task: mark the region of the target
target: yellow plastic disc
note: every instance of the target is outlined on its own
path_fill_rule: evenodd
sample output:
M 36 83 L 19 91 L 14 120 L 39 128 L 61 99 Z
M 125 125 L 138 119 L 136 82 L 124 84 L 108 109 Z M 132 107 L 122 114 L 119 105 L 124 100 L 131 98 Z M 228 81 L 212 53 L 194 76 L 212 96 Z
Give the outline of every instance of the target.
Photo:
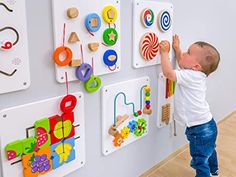
M 103 9 L 103 13 L 101 14 L 103 14 L 103 18 L 105 22 L 110 23 L 115 23 L 116 19 L 117 19 L 118 13 L 117 9 L 113 6 L 109 6 L 111 5 L 107 6 Z

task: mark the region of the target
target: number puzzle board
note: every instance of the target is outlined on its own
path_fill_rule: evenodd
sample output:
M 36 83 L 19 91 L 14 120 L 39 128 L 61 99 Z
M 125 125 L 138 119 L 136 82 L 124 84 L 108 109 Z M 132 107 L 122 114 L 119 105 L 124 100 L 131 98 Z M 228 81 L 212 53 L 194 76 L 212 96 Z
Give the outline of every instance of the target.
M 118 150 L 135 141 L 143 137 L 148 134 L 148 129 L 149 115 L 143 114 L 138 117 L 134 117 L 132 107 L 133 106 L 125 104 L 124 99 L 124 95 L 116 95 L 122 92 L 126 95 L 126 103 L 134 103 L 135 111 L 140 110 L 140 104 L 141 102 L 144 108 L 144 102 L 146 101 L 140 99 L 140 89 L 146 85 L 150 85 L 150 81 L 149 77 L 143 77 L 137 79 L 131 80 L 110 85 L 104 86 L 102 89 L 102 151 L 104 155 L 107 155 Z M 120 115 L 122 116 L 126 114 L 130 117 L 120 125 L 117 129 L 121 132 L 121 129 L 129 124 L 133 120 L 137 121 L 138 119 L 143 118 L 146 120 L 147 124 L 146 130 L 143 135 L 138 137 L 131 133 L 127 139 L 124 139 L 124 143 L 122 143 L 120 147 L 115 147 L 113 144 L 114 137 L 108 134 L 109 129 L 114 123 L 114 109 L 115 103 L 114 101 L 116 96 L 117 96 L 116 103 L 116 115 Z M 144 96 L 144 91 L 142 91 Z
M 1 85 L 0 90 L 0 94 L 19 90 L 26 89 L 30 86 L 30 81 L 29 60 L 28 51 L 27 30 L 26 17 L 25 4 L 25 0 L 20 1 L 10 0 L 2 0 L 1 3 L 4 3 L 8 7 L 10 11 L 8 11 L 2 4 L 0 8 L 1 12 L 0 23 L 0 45 L 4 47 L 7 41 L 17 44 L 12 46 L 12 48 L 8 50 L 4 50 L 0 49 L 0 81 Z M 4 30 L 2 29 L 8 27 L 14 28 L 17 32 L 14 32 L 14 30 L 8 28 Z M 16 42 L 17 38 L 17 34 L 18 33 L 19 38 L 18 42 Z
M 173 95 L 174 89 L 172 84 L 172 88 L 167 86 L 167 80 L 163 74 L 164 73 L 160 73 L 159 75 L 158 82 L 158 99 L 157 104 L 158 102 L 157 117 L 157 126 L 160 128 L 169 124 L 173 121 L 174 101 L 174 97 Z M 170 108 L 166 108 L 170 110 L 169 111 L 168 113 L 170 117 L 168 123 L 166 123 L 163 121 L 162 120 L 162 114 L 166 114 L 166 111 L 163 112 L 162 109 L 163 106 L 169 104 L 170 104 Z M 167 96 L 168 94 L 169 91 L 169 96 Z M 169 98 L 166 98 L 167 97 Z
M 155 33 L 158 38 L 159 44 L 161 40 L 168 40 L 172 45 L 172 39 L 173 31 L 172 33 L 173 19 L 173 5 L 169 3 L 165 3 L 152 1 L 140 0 L 134 0 L 133 3 L 133 66 L 134 68 L 138 68 L 150 66 L 158 64 L 160 64 L 160 56 L 159 50 L 158 52 L 156 56 L 151 60 L 147 60 L 143 58 L 140 51 L 142 38 L 147 33 Z M 160 14 L 163 10 L 169 12 L 171 18 L 171 25 L 167 32 L 162 32 L 159 28 L 159 19 L 158 19 Z M 141 17 L 143 12 L 147 8 L 152 10 L 154 17 L 153 21 L 154 20 L 152 25 L 148 27 L 144 27 L 142 23 Z M 152 43 L 157 42 L 156 39 L 151 39 L 149 38 L 146 45 L 152 45 Z M 149 55 L 148 46 L 146 46 L 146 55 L 150 56 Z M 169 57 L 171 58 L 172 54 L 172 50 L 170 50 Z M 159 47 L 157 44 L 156 46 L 158 50 Z M 151 17 L 147 15 L 147 19 Z
M 108 74 L 119 71 L 121 66 L 120 37 L 121 39 L 120 24 L 120 0 L 101 0 L 97 1 L 91 0 L 84 1 L 72 0 L 52 0 L 53 14 L 54 36 L 54 49 L 55 49 L 63 44 L 63 26 L 66 22 L 65 39 L 65 46 L 68 46 L 72 51 L 73 55 L 73 59 L 82 59 L 82 53 L 81 55 L 80 45 L 82 45 L 83 51 L 83 56 L 84 62 L 90 64 L 92 67 L 92 57 L 94 60 L 94 75 L 101 75 Z M 103 20 L 102 13 L 104 7 L 109 5 L 114 6 L 118 12 L 118 16 L 115 22 L 116 30 L 118 34 L 118 39 L 115 45 L 107 47 L 102 45 L 103 39 L 103 32 L 109 27 L 107 23 Z M 86 16 L 91 13 L 97 13 L 101 19 L 101 27 L 98 31 L 94 33 L 94 36 L 91 36 L 88 32 L 86 28 L 85 23 Z M 75 67 L 66 66 L 62 67 L 55 65 L 56 71 L 56 78 L 59 83 L 64 83 L 66 80 L 64 76 L 66 71 L 68 74 L 68 81 L 78 80 L 75 74 Z M 106 50 L 111 49 L 116 51 L 118 57 L 116 65 L 116 69 L 112 71 L 104 64 L 103 60 L 103 56 Z M 78 9 L 79 13 L 78 17 L 74 19 L 69 19 L 66 14 L 67 13 L 67 9 L 72 7 L 76 7 Z M 71 32 L 76 32 L 81 42 L 73 43 L 68 43 L 68 39 Z M 95 52 L 91 52 L 88 48 L 88 44 L 94 42 L 99 42 L 99 49 Z M 110 25 L 113 27 L 113 24 Z
M 61 96 L 53 98 L 19 106 L 7 109 L 0 111 L 0 141 L 1 157 L 2 177 L 23 177 L 23 169 L 22 162 L 17 163 L 11 166 L 11 163 L 22 159 L 19 157 L 10 161 L 6 160 L 5 150 L 5 146 L 9 143 L 16 140 L 20 140 L 26 138 L 26 128 L 34 126 L 34 122 L 38 120 L 56 115 L 56 114 L 61 115 L 60 106 L 61 99 L 65 96 Z M 73 94 L 77 99 L 77 104 L 73 111 L 74 113 L 74 125 L 80 125 L 77 127 L 75 127 L 75 137 L 81 137 L 75 140 L 75 148 L 76 159 L 68 163 L 63 164 L 62 166 L 41 176 L 50 177 L 61 177 L 66 175 L 76 170 L 81 167 L 85 164 L 85 147 L 84 112 L 84 98 L 83 93 L 78 92 Z M 30 134 L 34 134 L 34 130 L 31 131 Z

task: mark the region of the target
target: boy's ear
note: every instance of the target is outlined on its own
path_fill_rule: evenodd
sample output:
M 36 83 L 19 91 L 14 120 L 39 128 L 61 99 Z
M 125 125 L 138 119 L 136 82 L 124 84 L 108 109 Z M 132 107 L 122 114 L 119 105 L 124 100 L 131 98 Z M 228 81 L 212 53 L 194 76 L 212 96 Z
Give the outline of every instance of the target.
M 196 71 L 201 71 L 202 70 L 202 66 L 199 64 L 195 64 L 197 65 L 194 65 L 192 69 Z

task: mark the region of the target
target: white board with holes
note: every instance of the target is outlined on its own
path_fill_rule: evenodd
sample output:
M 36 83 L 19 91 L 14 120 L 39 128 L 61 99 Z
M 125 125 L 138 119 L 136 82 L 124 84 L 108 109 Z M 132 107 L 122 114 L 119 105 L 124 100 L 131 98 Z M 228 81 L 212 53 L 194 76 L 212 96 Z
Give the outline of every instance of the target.
M 18 177 L 23 177 L 23 168 L 20 156 L 8 161 L 6 156 L 5 149 L 6 145 L 13 141 L 25 139 L 27 135 L 26 131 L 30 137 L 34 136 L 34 125 L 35 121 L 52 116 L 57 115 L 61 115 L 60 104 L 64 96 L 59 96 L 53 98 L 19 106 L 14 107 L 6 109 L 0 111 L 0 135 L 1 165 L 2 177 L 7 177 L 11 176 Z M 43 175 L 43 176 L 48 177 L 61 177 L 66 175 L 76 170 L 81 167 L 85 164 L 85 147 L 84 112 L 84 95 L 80 92 L 70 94 L 77 98 L 77 105 L 73 108 L 74 116 L 74 121 L 75 131 L 74 138 L 75 136 L 74 145 L 75 155 L 75 159 L 68 163 L 64 163 L 62 166 Z M 70 105 L 65 104 L 66 106 Z
M 121 36 L 120 27 L 120 0 L 102 0 L 98 1 L 90 0 L 85 1 L 71 0 L 52 0 L 53 15 L 54 37 L 54 49 L 55 49 L 63 45 L 63 37 L 64 36 L 64 41 L 64 45 L 70 48 L 72 52 L 72 60 L 80 60 L 81 63 L 86 63 L 90 64 L 93 68 L 94 75 L 101 75 L 108 74 L 119 71 L 121 66 L 120 40 Z M 75 74 L 76 67 L 72 67 L 68 65 L 62 67 L 55 64 L 56 72 L 56 78 L 58 82 L 63 83 L 66 81 L 65 76 L 65 72 L 69 73 L 68 74 L 68 81 L 78 80 Z M 115 8 L 117 13 L 116 20 L 109 25 L 103 18 L 103 11 L 106 6 L 111 6 Z M 115 44 L 109 45 L 104 44 L 103 34 L 108 28 L 115 29 L 117 33 L 115 38 L 114 36 L 109 37 L 109 40 L 113 41 L 117 37 Z M 104 54 L 108 50 L 115 51 L 116 55 L 116 64 L 112 63 L 112 66 L 105 65 L 103 59 Z M 96 19 L 96 25 L 93 25 L 92 21 L 88 21 L 93 28 L 89 30 L 87 28 L 85 25 L 85 20 L 87 19 L 88 15 L 93 13 L 97 14 L 96 18 L 93 16 L 89 16 L 89 19 Z M 76 42 L 68 42 L 72 33 L 72 32 L 76 33 L 78 38 L 74 38 Z M 95 43 L 95 51 L 91 51 L 87 45 Z M 66 59 L 66 56 L 61 55 L 60 60 Z M 76 10 L 78 15 L 74 18 L 73 14 Z M 71 12 L 72 14 L 70 19 L 67 14 Z M 65 23 L 65 31 L 64 35 L 63 35 L 64 28 Z M 69 11 L 72 7 L 74 11 Z M 96 32 L 90 32 L 94 30 Z
M 173 5 L 169 3 L 152 1 L 140 0 L 134 0 L 133 3 L 133 67 L 136 68 L 145 67 L 160 64 L 159 43 L 163 40 L 168 40 L 172 45 L 173 13 Z M 169 51 L 169 57 L 171 58 L 172 54 L 172 50 Z
M 162 73 L 159 74 L 158 83 L 158 98 L 157 102 L 158 106 L 157 111 L 157 127 L 159 127 L 160 128 L 170 124 L 173 120 L 174 104 L 174 94 L 175 84 L 174 82 L 167 79 Z
M 19 90 L 26 89 L 30 86 L 30 81 L 29 60 L 28 51 L 27 28 L 26 17 L 25 4 L 25 0 L 20 1 L 12 0 L 2 0 L 0 3 L 0 9 L 1 13 L 0 22 L 0 81 L 1 85 L 0 90 L 0 94 Z
M 145 86 L 150 86 L 150 81 L 149 77 L 143 77 L 139 78 L 105 86 L 102 89 L 102 151 L 104 155 L 107 155 L 118 150 L 139 139 L 143 137 L 148 134 L 148 129 L 149 115 L 144 113 L 143 110 L 146 105 L 145 99 L 146 100 L 145 94 L 146 92 Z M 119 136 L 113 136 L 108 133 L 110 128 L 115 124 L 113 123 L 118 121 L 117 116 L 120 116 L 126 119 L 117 127 L 117 131 L 124 137 L 119 140 Z M 134 112 L 139 112 L 137 111 L 141 110 L 143 114 L 136 116 L 138 117 L 134 116 Z M 126 134 L 127 130 L 129 132 Z

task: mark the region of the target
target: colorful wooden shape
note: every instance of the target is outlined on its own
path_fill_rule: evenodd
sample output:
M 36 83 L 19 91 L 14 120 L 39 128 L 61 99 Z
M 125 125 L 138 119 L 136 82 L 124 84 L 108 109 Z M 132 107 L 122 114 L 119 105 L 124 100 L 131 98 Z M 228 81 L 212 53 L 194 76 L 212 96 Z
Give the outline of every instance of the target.
M 97 76 L 92 76 L 89 78 L 90 79 L 86 81 L 84 86 L 85 86 L 86 91 L 88 91 L 90 93 L 97 91 L 101 86 L 101 79 Z
M 45 147 L 47 148 L 42 149 L 37 152 L 35 152 L 25 155 L 22 156 L 22 164 L 24 168 L 24 177 L 37 177 L 38 175 L 45 174 L 51 171 L 52 170 L 52 166 L 51 155 L 50 147 Z
M 90 50 L 90 51 L 95 52 L 97 51 L 99 47 L 99 43 L 90 43 L 89 42 L 88 47 Z
M 56 48 L 55 52 L 54 50 L 53 58 L 56 64 L 60 66 L 64 66 L 69 65 L 72 59 L 72 52 L 70 48 L 65 46 L 61 46 L 57 48 Z M 60 56 L 63 52 L 66 56 L 64 58 L 66 59 L 62 60 L 60 58 Z
M 101 20 L 98 14 L 94 13 L 90 13 L 92 14 L 88 14 L 85 20 L 85 25 L 88 31 L 93 32 L 95 32 L 99 30 L 101 26 Z
M 69 43 L 75 43 L 80 41 L 80 40 L 76 32 L 72 32 L 70 35 L 69 39 L 68 40 Z
M 61 116 L 57 115 L 55 115 L 49 118 L 50 126 L 50 132 L 54 131 L 58 129 L 61 129 L 62 127 L 62 120 L 63 120 Z
M 104 31 L 103 35 L 103 39 L 104 43 L 111 46 L 112 45 L 116 44 L 116 43 L 118 39 L 118 34 L 116 30 L 117 29 L 112 28 L 108 28 Z
M 50 131 L 50 126 L 49 119 L 47 118 L 46 118 L 36 121 L 34 125 L 35 129 L 36 135 L 44 134 L 45 133 L 49 133 Z M 41 130 L 42 129 L 44 130 Z
M 92 74 L 92 66 L 87 63 L 84 63 L 82 64 L 78 67 L 76 69 L 76 76 L 79 80 L 84 81 L 88 80 L 91 76 Z
M 67 113 L 72 112 L 75 107 L 76 107 L 77 101 L 76 97 L 73 95 L 68 94 L 67 96 L 66 94 L 65 98 L 64 96 L 60 104 L 60 108 L 63 113 Z
M 75 134 L 75 127 L 72 125 L 70 126 L 63 127 L 63 138 L 69 138 L 74 136 Z
M 160 31 L 165 32 L 167 32 L 170 28 L 172 24 L 171 16 L 169 12 L 169 11 L 164 10 L 160 12 L 158 19 L 158 24 Z
M 15 141 L 6 145 L 5 149 L 7 160 L 11 160 L 16 158 L 17 157 L 21 156 L 23 152 L 22 141 L 18 140 L 16 141 Z
M 74 145 L 75 147 L 74 141 L 74 137 L 67 139 L 55 144 L 51 146 L 52 155 L 53 169 L 55 169 L 61 166 L 66 162 L 67 163 L 75 159 L 75 154 Z
M 35 151 L 38 151 L 38 149 L 42 149 L 51 145 L 51 139 L 50 134 L 46 133 L 44 134 L 42 134 L 36 137 L 37 141 L 36 144 Z
M 71 121 L 71 124 L 75 123 L 74 122 L 74 112 L 67 112 L 69 113 L 65 113 L 61 115 L 63 122 L 67 121 L 67 120 Z M 63 126 L 65 127 L 66 126 L 65 122 Z
M 78 17 L 79 12 L 77 8 L 76 7 L 72 7 L 72 8 L 67 9 L 67 15 L 69 19 L 70 17 L 70 19 Z
M 77 59 L 72 59 L 69 65 L 72 67 L 77 67 L 81 65 L 81 60 Z
M 103 56 L 103 60 L 104 64 L 108 66 L 112 66 L 115 65 L 118 59 L 118 58 L 117 54 L 115 50 L 110 49 L 106 51 Z
M 144 59 L 149 61 L 150 60 L 154 59 L 157 55 L 159 48 L 159 44 L 157 35 L 154 33 L 146 33 L 142 38 L 140 42 L 140 53 L 141 55 Z
M 64 137 L 63 132 L 63 128 L 59 128 L 61 129 L 58 129 L 50 133 L 51 143 L 52 144 L 54 144 L 60 142 Z
M 154 14 L 152 10 L 148 8 L 144 9 L 141 15 L 141 21 L 144 26 L 144 27 L 148 28 L 148 27 L 152 26 L 152 25 L 154 22 Z
M 29 137 L 31 138 L 27 138 L 23 140 L 22 139 L 23 154 L 28 154 L 33 152 L 36 151 L 36 143 L 37 141 L 35 137 Z
M 117 9 L 113 6 L 109 6 L 111 5 L 107 6 L 103 9 L 103 13 L 102 11 L 104 21 L 109 24 L 114 23 L 115 23 L 116 19 L 117 19 L 118 13 Z

